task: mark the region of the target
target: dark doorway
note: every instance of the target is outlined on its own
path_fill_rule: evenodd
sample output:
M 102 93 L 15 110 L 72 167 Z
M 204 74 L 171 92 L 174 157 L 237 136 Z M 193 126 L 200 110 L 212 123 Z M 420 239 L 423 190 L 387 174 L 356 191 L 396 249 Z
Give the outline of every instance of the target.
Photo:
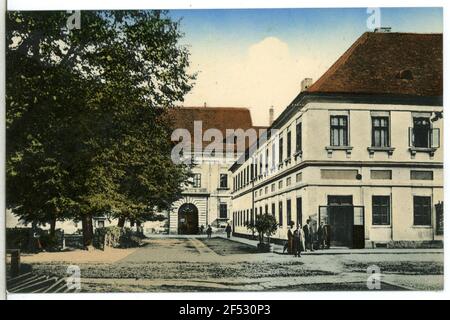
M 196 206 L 190 203 L 185 203 L 179 208 L 178 213 L 178 234 L 198 234 L 198 210 Z
M 330 238 L 332 246 L 340 246 L 353 247 L 353 213 L 352 196 L 328 196 L 328 217 L 330 228 Z

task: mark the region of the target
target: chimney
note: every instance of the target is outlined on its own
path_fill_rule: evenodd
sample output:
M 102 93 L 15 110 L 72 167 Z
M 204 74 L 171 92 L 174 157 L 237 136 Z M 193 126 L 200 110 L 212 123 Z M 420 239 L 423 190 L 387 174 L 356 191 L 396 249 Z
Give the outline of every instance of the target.
M 304 78 L 301 82 L 301 92 L 303 92 L 307 90 L 312 84 L 312 78 Z
M 271 126 L 273 124 L 274 120 L 274 108 L 272 105 L 269 110 L 269 126 Z
M 207 108 L 205 107 L 207 107 L 207 103 L 205 102 L 204 101 L 203 107 Z

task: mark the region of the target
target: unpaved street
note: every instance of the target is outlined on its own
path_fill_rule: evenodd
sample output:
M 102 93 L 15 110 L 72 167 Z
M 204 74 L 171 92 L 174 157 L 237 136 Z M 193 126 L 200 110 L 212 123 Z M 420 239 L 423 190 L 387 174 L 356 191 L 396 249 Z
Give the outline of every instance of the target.
M 376 265 L 381 271 L 381 289 L 388 290 L 440 290 L 443 285 L 443 254 L 435 251 L 402 251 L 394 250 L 381 253 L 356 253 L 350 250 L 333 255 L 321 250 L 298 258 L 278 253 L 257 253 L 253 246 L 247 244 L 221 238 L 205 239 L 187 238 L 160 238 L 148 239 L 143 247 L 128 252 L 123 258 L 114 262 L 99 259 L 94 263 L 79 263 L 82 279 L 82 291 L 89 292 L 203 291 L 274 291 L 353 290 L 367 290 L 367 267 Z M 64 276 L 68 260 L 58 261 L 58 255 L 62 253 L 55 253 L 53 262 L 49 262 L 48 257 L 44 261 L 34 258 L 29 260 L 35 272 L 39 272 Z

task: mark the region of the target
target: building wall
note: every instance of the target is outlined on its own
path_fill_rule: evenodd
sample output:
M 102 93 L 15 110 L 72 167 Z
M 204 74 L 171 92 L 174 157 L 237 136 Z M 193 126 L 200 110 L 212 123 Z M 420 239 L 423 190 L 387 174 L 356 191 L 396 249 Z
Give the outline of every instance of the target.
M 302 225 L 310 217 L 317 219 L 319 206 L 327 206 L 327 195 L 352 195 L 353 205 L 364 206 L 365 238 L 367 242 L 442 240 L 442 236 L 436 234 L 436 215 L 434 205 L 443 199 L 443 140 L 442 119 L 432 123 L 432 127 L 440 129 L 441 146 L 432 152 L 412 152 L 409 146 L 409 129 L 412 125 L 413 114 L 432 114 L 443 110 L 441 106 L 378 105 L 339 103 L 319 103 L 313 102 L 306 105 L 295 113 L 279 130 L 279 135 L 275 135 L 261 146 L 250 159 L 233 172 L 234 180 L 244 168 L 248 168 L 252 161 L 260 169 L 259 159 L 261 153 L 265 162 L 265 150 L 269 147 L 269 162 L 267 168 L 263 163 L 263 172 L 244 186 L 233 191 L 233 213 L 252 207 L 251 197 L 247 196 L 253 194 L 255 206 L 265 208 L 266 203 L 271 208 L 275 202 L 275 218 L 279 219 L 279 202 L 283 202 L 283 223 L 274 237 L 286 239 L 287 227 L 286 200 L 291 199 L 291 221 L 297 221 L 296 213 L 297 197 L 302 197 Z M 369 152 L 368 148 L 372 143 L 371 114 L 388 110 L 390 118 L 390 145 L 394 150 Z M 349 148 L 342 150 L 328 148 L 330 144 L 330 118 L 331 114 L 347 114 L 349 119 Z M 389 195 L 391 199 L 391 217 L 389 226 L 372 226 L 372 195 Z M 432 196 L 432 222 L 430 226 L 413 226 L 413 199 L 414 195 Z M 321 174 L 321 170 L 352 170 L 361 175 L 359 180 L 355 175 L 348 179 L 324 179 Z M 278 145 L 274 164 L 271 155 L 271 144 L 277 144 L 280 135 L 283 139 L 283 163 L 278 162 Z M 433 171 L 433 180 L 411 180 L 410 170 Z M 302 122 L 302 152 L 297 154 L 295 148 L 296 122 Z M 392 178 L 388 180 L 371 179 L 371 170 L 391 170 Z M 291 130 L 291 156 L 287 157 L 287 130 Z M 237 226 L 236 233 L 248 233 L 245 227 Z M 287 186 L 288 177 L 292 182 Z M 284 185 L 279 188 L 280 180 Z M 271 184 L 275 185 L 274 192 Z
M 199 163 L 192 168 L 192 173 L 201 175 L 201 184 L 198 188 L 191 186 L 186 187 L 183 193 L 183 197 L 174 203 L 170 212 L 169 219 L 169 232 L 172 234 L 178 234 L 178 211 L 181 205 L 185 203 L 191 203 L 197 206 L 199 214 L 199 227 L 203 225 L 205 228 L 210 224 L 217 227 L 218 221 L 220 204 L 227 204 L 227 219 L 230 218 L 231 206 L 231 174 L 228 169 L 234 158 L 217 159 L 204 157 L 197 157 L 194 163 Z M 220 174 L 226 174 L 228 177 L 228 188 L 220 188 Z

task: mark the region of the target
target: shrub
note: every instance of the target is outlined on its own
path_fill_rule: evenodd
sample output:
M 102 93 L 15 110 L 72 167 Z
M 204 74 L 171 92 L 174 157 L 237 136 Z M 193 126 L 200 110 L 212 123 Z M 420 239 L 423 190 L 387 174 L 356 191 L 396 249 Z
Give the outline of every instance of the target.
M 272 215 L 264 214 L 266 215 L 261 215 L 257 217 L 256 221 L 247 223 L 246 225 L 248 229 L 254 231 L 258 232 L 258 238 L 260 243 L 263 244 L 264 242 L 264 236 L 267 236 L 269 242 L 270 240 L 270 236 L 272 236 L 276 231 L 278 227 L 278 225 L 276 220 Z

